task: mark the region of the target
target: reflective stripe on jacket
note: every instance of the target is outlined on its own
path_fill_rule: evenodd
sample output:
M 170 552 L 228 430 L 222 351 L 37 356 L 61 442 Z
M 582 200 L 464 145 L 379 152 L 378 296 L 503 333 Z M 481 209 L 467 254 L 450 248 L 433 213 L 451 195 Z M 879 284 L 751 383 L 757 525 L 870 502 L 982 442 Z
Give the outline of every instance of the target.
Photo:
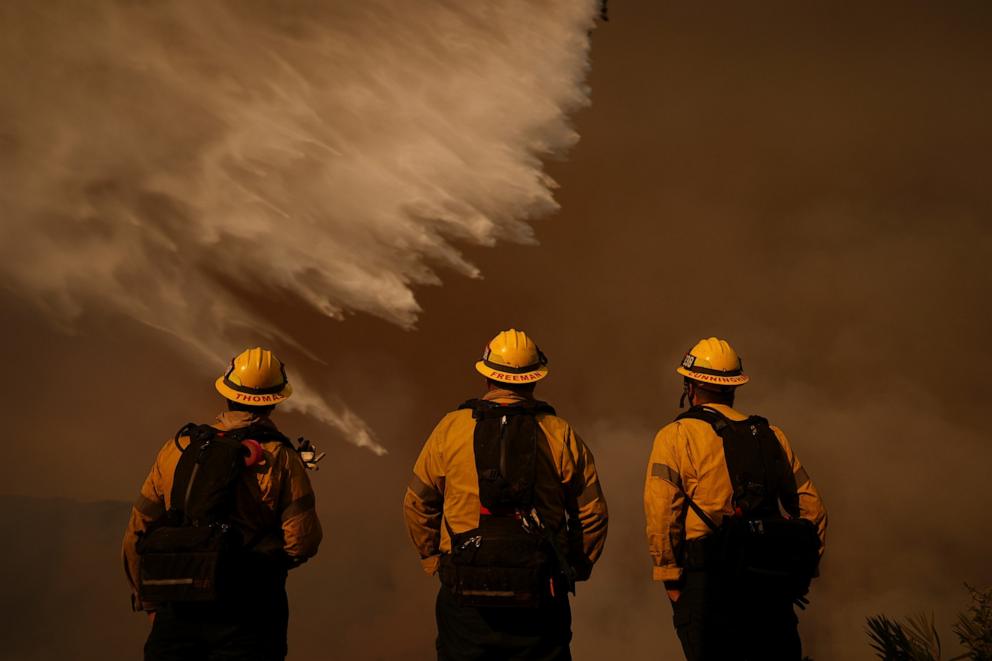
M 411 481 L 404 498 L 404 514 L 410 536 L 421 557 L 424 570 L 429 574 L 436 574 L 440 553 L 450 552 L 450 538 L 442 520 L 443 515 L 453 531 L 458 533 L 478 527 L 480 512 L 479 488 L 474 451 L 475 421 L 471 410 L 464 409 L 447 414 L 429 436 L 415 464 Z M 535 417 L 547 440 L 547 461 L 538 460 L 535 506 L 542 520 L 550 529 L 559 531 L 559 542 L 575 561 L 581 578 L 586 576 L 602 552 L 606 537 L 608 516 L 606 501 L 600 485 L 592 453 L 565 420 L 553 415 L 540 413 Z M 508 390 L 492 390 L 483 398 L 507 406 L 524 400 Z M 565 518 L 569 520 L 570 535 L 566 533 Z
M 653 579 L 660 581 L 675 581 L 681 577 L 682 570 L 678 562 L 684 540 L 701 538 L 711 530 L 687 504 L 684 493 L 688 493 L 696 504 L 719 526 L 725 514 L 733 513 L 732 501 L 733 489 L 725 460 L 722 440 L 707 422 L 696 419 L 684 419 L 666 425 L 656 436 L 648 464 L 644 492 L 647 539 L 654 566 Z M 816 524 L 821 540 L 821 555 L 825 544 L 827 517 L 820 495 L 793 451 L 785 434 L 777 427 L 771 426 L 783 449 L 796 477 L 799 499 L 800 515 Z M 732 420 L 744 420 L 746 416 L 726 405 L 708 404 L 706 406 Z
M 254 539 L 260 531 L 273 530 L 272 534 L 263 537 L 253 548 L 262 552 L 285 552 L 291 561 L 300 562 L 316 554 L 323 533 L 315 510 L 315 497 L 304 465 L 298 454 L 275 439 L 261 443 L 265 458 L 260 464 L 245 469 L 242 475 L 245 488 L 238 489 L 233 522 L 248 540 Z M 171 507 L 171 495 L 175 470 L 181 454 L 171 437 L 161 449 L 133 507 L 123 542 L 124 569 L 137 607 L 146 608 L 154 605 L 137 603 L 138 558 L 135 547 L 139 536 Z M 276 427 L 267 417 L 259 417 L 247 412 L 229 411 L 218 416 L 214 427 L 224 432 L 254 425 Z M 189 442 L 189 437 L 181 436 L 179 440 L 184 449 Z

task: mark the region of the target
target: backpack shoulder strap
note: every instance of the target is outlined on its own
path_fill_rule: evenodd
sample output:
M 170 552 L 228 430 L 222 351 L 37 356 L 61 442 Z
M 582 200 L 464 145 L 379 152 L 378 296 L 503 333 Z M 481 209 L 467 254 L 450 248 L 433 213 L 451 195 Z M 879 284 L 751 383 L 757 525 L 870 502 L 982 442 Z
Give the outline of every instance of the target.
M 701 406 L 695 406 L 675 417 L 676 421 L 687 419 L 695 419 L 703 421 L 710 425 L 721 438 L 729 425 L 729 420 L 717 411 Z M 691 509 L 711 530 L 715 531 L 719 528 L 712 519 L 694 501 L 684 488 L 679 487 Z
M 677 421 L 685 419 L 696 419 L 704 421 L 711 425 L 716 433 L 722 437 L 725 430 L 735 422 L 739 424 L 748 426 L 753 425 L 763 427 L 771 427 L 767 419 L 758 415 L 752 415 L 744 420 L 738 421 L 732 421 L 714 409 L 708 408 L 704 406 L 693 406 L 693 407 L 677 416 L 675 419 Z
M 496 403 L 488 400 L 480 399 L 469 399 L 462 403 L 457 408 L 457 410 L 471 409 L 473 413 L 473 418 L 478 420 L 484 417 L 486 413 L 500 406 Z
M 167 514 L 176 526 L 184 520 L 185 502 L 195 473 L 194 468 L 199 460 L 200 451 L 206 443 L 216 438 L 219 430 L 209 425 L 189 422 L 178 430 L 174 438 L 174 443 L 181 453 L 173 474 L 173 484 L 170 497 L 170 509 Z M 180 443 L 179 439 L 183 436 L 189 437 L 189 442 L 184 448 Z
M 555 415 L 556 411 L 552 406 L 545 402 L 537 400 L 519 402 L 511 405 L 503 405 L 486 399 L 470 399 L 459 405 L 457 410 L 468 409 L 473 410 L 473 417 L 477 420 L 489 418 L 497 418 L 509 415 L 527 414 L 531 415 L 546 414 Z
M 694 419 L 701 420 L 709 424 L 717 434 L 722 436 L 721 432 L 724 431 L 730 422 L 727 418 L 717 411 L 703 406 L 694 406 L 676 417 L 675 420 L 678 421 L 685 419 Z
M 267 426 L 254 425 L 247 427 L 239 428 L 225 432 L 221 435 L 225 437 L 240 443 L 242 440 L 251 439 L 261 442 L 276 441 L 289 448 L 295 450 L 289 438 L 277 430 Z
M 700 419 L 708 423 L 723 442 L 726 465 L 733 489 L 735 506 L 743 506 L 746 511 L 776 511 L 772 504 L 783 495 L 788 500 L 790 495 L 789 480 L 791 473 L 784 459 L 784 453 L 766 418 L 754 414 L 741 421 L 732 421 L 713 409 L 696 405 L 675 419 Z M 795 509 L 789 505 L 786 509 Z
M 551 405 L 544 401 L 534 400 L 530 407 L 534 415 L 541 414 L 556 415 L 556 410 Z
M 174 439 L 174 443 L 182 454 L 195 443 L 201 443 L 205 440 L 213 438 L 217 434 L 218 430 L 210 425 L 188 422 L 176 432 Z M 179 439 L 183 436 L 189 437 L 190 442 L 185 448 L 181 445 Z
M 246 439 L 253 439 L 261 442 L 275 440 L 291 449 L 295 449 L 290 439 L 277 430 L 266 426 L 256 425 L 223 432 L 210 425 L 189 422 L 179 429 L 174 436 L 174 443 L 181 453 L 195 443 L 202 444 L 203 441 L 221 437 L 238 443 Z M 190 437 L 190 443 L 184 448 L 179 439 L 184 436 Z
M 789 461 L 781 442 L 767 419 L 753 414 L 746 420 L 738 424 L 750 431 L 757 439 L 757 451 L 761 458 L 765 478 L 782 507 L 792 516 L 798 518 L 800 514 L 796 479 Z
M 682 490 L 688 504 L 699 518 L 713 531 L 718 530 L 718 527 L 712 519 L 694 501 L 684 489 Z

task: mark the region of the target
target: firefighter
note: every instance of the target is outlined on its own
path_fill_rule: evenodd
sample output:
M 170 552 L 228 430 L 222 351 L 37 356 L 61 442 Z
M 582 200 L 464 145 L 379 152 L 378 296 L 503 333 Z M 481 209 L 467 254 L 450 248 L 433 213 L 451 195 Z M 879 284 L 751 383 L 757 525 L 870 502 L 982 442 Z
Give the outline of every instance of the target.
M 271 351 L 253 347 L 234 358 L 227 372 L 215 381 L 215 388 L 225 398 L 227 410 L 219 415 L 212 426 L 187 426 L 163 445 L 133 507 L 123 542 L 124 569 L 131 588 L 133 609 L 149 612 L 153 625 L 144 649 L 146 661 L 230 658 L 270 661 L 284 659 L 287 652 L 288 603 L 285 588 L 286 572 L 316 554 L 322 534 L 315 507 L 315 498 L 302 458 L 269 418 L 273 410 L 293 393 L 283 365 Z M 176 469 L 185 453 L 194 456 L 193 437 L 205 434 L 211 438 L 244 438 L 243 462 L 247 465 L 232 477 L 230 527 L 237 531 L 242 545 L 235 556 L 224 556 L 219 562 L 237 563 L 224 568 L 233 579 L 224 593 L 209 601 L 156 603 L 148 601 L 142 571 L 142 541 L 164 525 L 183 503 L 173 496 L 174 481 L 182 479 Z M 195 480 L 204 485 L 206 464 L 198 477 L 189 477 L 189 486 L 184 489 L 187 509 Z M 182 583 L 184 579 L 147 581 L 159 588 L 170 583 Z
M 687 397 L 692 408 L 657 433 L 648 464 L 644 495 L 647 537 L 653 562 L 653 579 L 662 582 L 673 607 L 673 622 L 688 661 L 733 660 L 800 661 L 802 655 L 794 604 L 807 604 L 803 597 L 824 546 L 827 517 L 821 498 L 782 430 L 757 417 L 748 417 L 733 408 L 736 388 L 748 382 L 737 353 L 726 341 L 713 337 L 699 341 L 685 356 L 677 371 L 685 379 L 682 406 Z M 808 559 L 761 575 L 742 570 L 736 556 L 769 536 L 747 538 L 751 519 L 788 530 L 787 542 L 778 541 L 759 557 L 784 564 L 778 555 Z M 745 530 L 734 538 L 727 530 Z M 773 584 L 768 576 L 784 576 Z
M 413 475 L 403 501 L 407 528 L 427 575 L 441 575 L 436 604 L 438 660 L 507 659 L 570 660 L 571 618 L 568 591 L 574 591 L 574 581 L 586 580 L 603 549 L 607 532 L 607 507 L 591 452 L 571 426 L 548 405 L 533 398 L 536 384 L 548 374 L 546 358 L 531 338 L 519 330 L 502 331 L 488 344 L 475 368 L 485 378 L 486 393 L 443 417 L 428 438 L 414 466 Z

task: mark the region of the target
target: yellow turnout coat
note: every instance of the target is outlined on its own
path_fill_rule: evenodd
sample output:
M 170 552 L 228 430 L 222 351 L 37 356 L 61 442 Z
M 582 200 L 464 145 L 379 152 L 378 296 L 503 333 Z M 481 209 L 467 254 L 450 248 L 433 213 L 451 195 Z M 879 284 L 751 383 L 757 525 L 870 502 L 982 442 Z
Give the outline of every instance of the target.
M 686 492 L 717 526 L 725 515 L 733 513 L 732 501 L 733 489 L 725 459 L 722 440 L 706 421 L 689 418 L 670 423 L 660 430 L 655 439 L 648 464 L 644 490 L 644 504 L 648 544 L 653 561 L 653 579 L 660 581 L 678 581 L 683 571 L 678 562 L 684 541 L 702 537 L 710 532 L 710 528 L 686 503 Z M 821 541 L 821 555 L 825 544 L 827 516 L 819 494 L 781 429 L 771 426 L 795 475 L 798 490 L 800 515 L 816 524 Z M 706 408 L 716 411 L 731 420 L 738 421 L 748 417 L 728 406 L 720 404 L 705 404 Z
M 242 477 L 245 488 L 238 489 L 233 523 L 239 528 L 246 539 L 253 539 L 261 529 L 274 530 L 273 534 L 262 538 L 254 548 L 260 552 L 283 550 L 292 562 L 299 563 L 315 554 L 322 537 L 322 532 L 315 508 L 315 497 L 304 465 L 298 453 L 286 447 L 277 440 L 262 442 L 264 460 L 257 465 L 243 470 Z M 124 570 L 132 591 L 132 603 L 137 610 L 154 609 L 155 604 L 140 603 L 137 589 L 138 557 L 135 547 L 139 536 L 171 507 L 171 496 L 174 473 L 181 454 L 171 437 L 162 447 L 133 507 L 123 542 Z M 218 416 L 213 426 L 223 432 L 254 425 L 276 428 L 267 417 L 260 417 L 248 412 L 228 411 Z M 189 441 L 188 436 L 181 436 L 178 443 L 185 448 Z
M 475 421 L 471 410 L 464 409 L 447 414 L 437 425 L 427 440 L 413 468 L 413 475 L 404 498 L 405 521 L 412 541 L 420 555 L 424 570 L 433 576 L 437 571 L 440 554 L 450 552 L 451 544 L 447 527 L 457 534 L 479 526 L 480 506 L 478 479 L 474 451 Z M 552 530 L 558 531 L 560 548 L 566 549 L 581 579 L 587 578 L 593 565 L 602 552 L 607 532 L 608 512 L 592 454 L 568 423 L 556 415 L 537 413 L 536 419 L 547 440 L 546 446 L 539 447 L 535 506 L 543 523 Z M 525 399 L 509 390 L 491 390 L 483 399 L 510 406 Z M 442 524 L 442 517 L 447 518 L 447 526 Z

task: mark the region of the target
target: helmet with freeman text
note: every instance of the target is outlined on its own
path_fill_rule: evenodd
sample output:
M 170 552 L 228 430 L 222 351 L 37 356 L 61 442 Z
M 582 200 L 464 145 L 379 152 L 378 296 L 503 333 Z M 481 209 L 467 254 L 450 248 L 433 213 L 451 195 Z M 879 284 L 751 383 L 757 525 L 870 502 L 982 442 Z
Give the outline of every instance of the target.
M 501 383 L 520 384 L 536 382 L 548 375 L 547 358 L 532 339 L 524 332 L 511 328 L 496 335 L 485 347 L 482 359 L 475 364 L 476 370 L 487 378 Z

